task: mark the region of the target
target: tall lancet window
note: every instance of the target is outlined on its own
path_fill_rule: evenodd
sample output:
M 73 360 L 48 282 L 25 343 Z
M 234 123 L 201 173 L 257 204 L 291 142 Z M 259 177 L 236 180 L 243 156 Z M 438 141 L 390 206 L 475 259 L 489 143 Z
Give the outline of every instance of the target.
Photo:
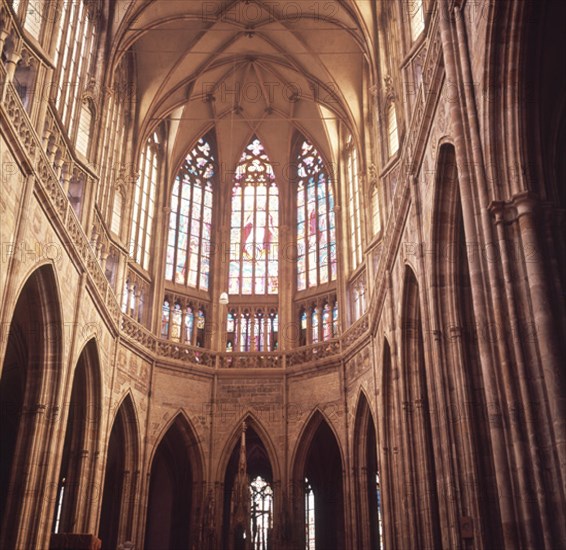
M 230 246 L 229 293 L 247 295 L 256 294 L 278 294 L 278 234 L 279 202 L 278 191 L 272 166 L 260 140 L 254 137 L 243 153 L 237 168 L 232 193 L 232 204 Z
M 55 103 L 62 122 L 68 131 L 69 137 L 72 137 L 73 127 L 80 119 L 86 117 L 87 113 L 79 117 L 83 109 L 81 98 L 90 77 L 90 71 L 94 58 L 96 43 L 96 29 L 91 19 L 88 7 L 88 2 L 81 0 L 60 2 L 60 8 L 57 13 L 58 21 L 58 27 L 55 31 L 57 36 L 54 59 L 56 70 L 54 75 Z M 39 29 L 45 17 L 42 17 L 43 5 L 47 7 L 48 3 L 42 0 L 33 2 L 36 13 L 29 11 L 26 20 L 26 27 L 31 30 L 27 23 L 32 23 L 34 29 L 31 33 L 39 39 Z
M 318 152 L 310 142 L 304 141 L 297 159 L 297 246 L 298 250 L 297 265 L 297 290 L 302 290 L 332 281 L 336 279 L 337 266 L 336 255 L 336 229 L 334 207 L 334 199 L 331 182 L 323 161 Z
M 200 139 L 184 161 L 173 184 L 171 199 L 165 276 L 166 280 L 207 291 L 209 287 L 211 235 L 213 191 L 213 180 L 215 173 L 215 162 L 210 143 L 204 139 Z
M 131 237 L 135 261 L 147 270 L 149 265 L 153 221 L 156 198 L 156 192 L 159 174 L 159 138 L 155 132 L 148 140 L 141 155 L 140 164 L 140 175 L 136 183 L 134 198 L 131 232 Z
M 350 240 L 351 268 L 354 269 L 362 263 L 362 245 L 361 222 L 360 189 L 358 160 L 356 148 L 351 137 L 347 144 L 346 174 L 347 178 L 347 195 L 350 230 Z
M 271 485 L 262 476 L 257 476 L 250 483 L 251 500 L 250 513 L 251 548 L 254 550 L 267 550 L 269 538 L 273 524 L 273 491 Z
M 316 550 L 315 535 L 315 498 L 312 486 L 306 477 L 305 480 L 305 550 Z

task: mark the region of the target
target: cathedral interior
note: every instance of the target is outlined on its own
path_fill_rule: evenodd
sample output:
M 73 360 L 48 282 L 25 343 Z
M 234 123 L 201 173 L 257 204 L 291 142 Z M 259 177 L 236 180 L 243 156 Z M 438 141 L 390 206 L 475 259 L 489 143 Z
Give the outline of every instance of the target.
M 0 413 L 0 549 L 290 550 L 566 549 L 566 32 L 566 1 L 548 0 L 0 0 Z

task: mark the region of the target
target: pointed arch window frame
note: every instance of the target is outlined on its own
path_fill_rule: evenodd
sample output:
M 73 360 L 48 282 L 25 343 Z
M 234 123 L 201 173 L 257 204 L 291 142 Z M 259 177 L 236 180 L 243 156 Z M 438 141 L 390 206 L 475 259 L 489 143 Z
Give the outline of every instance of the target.
M 363 262 L 362 239 L 362 223 L 360 170 L 357 147 L 350 135 L 346 143 L 346 166 L 345 166 L 347 185 L 346 184 L 348 209 L 349 217 L 348 223 L 349 229 L 349 246 L 351 266 L 351 271 L 353 271 Z
M 228 279 L 228 294 L 233 295 L 277 295 L 279 290 L 279 249 L 278 245 L 279 205 L 279 191 L 271 161 L 260 139 L 255 134 L 244 149 L 236 168 L 232 189 L 230 219 L 230 257 Z
M 135 185 L 134 194 L 133 211 L 131 221 L 131 239 L 133 247 L 133 255 L 135 260 L 144 270 L 148 271 L 153 228 L 153 224 L 157 199 L 157 189 L 161 171 L 161 148 L 160 139 L 157 132 L 153 132 L 146 141 L 140 155 L 140 172 Z
M 188 287 L 208 291 L 210 282 L 211 250 L 213 239 L 212 223 L 213 219 L 214 191 L 216 184 L 217 163 L 216 146 L 213 136 L 207 135 L 200 138 L 186 156 L 176 174 L 170 193 L 167 247 L 165 266 L 165 280 Z M 186 219 L 186 227 L 183 231 Z
M 335 200 L 332 180 L 323 158 L 309 139 L 302 138 L 300 147 L 295 156 L 297 171 L 296 199 L 297 219 L 297 290 L 301 291 L 334 281 L 337 277 L 337 250 Z

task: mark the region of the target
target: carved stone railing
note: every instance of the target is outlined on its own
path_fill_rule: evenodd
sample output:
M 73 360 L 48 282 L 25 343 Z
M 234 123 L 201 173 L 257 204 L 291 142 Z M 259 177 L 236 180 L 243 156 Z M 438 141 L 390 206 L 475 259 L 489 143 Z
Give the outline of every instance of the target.
M 285 368 L 285 354 L 274 352 L 250 352 L 246 353 L 230 352 L 219 354 L 219 368 Z
M 367 334 L 369 326 L 369 317 L 367 313 L 366 313 L 345 331 L 342 336 L 341 341 L 341 347 L 342 351 L 346 351 L 350 347 Z
M 64 229 L 69 238 L 65 243 L 68 253 L 78 258 L 84 266 L 94 287 L 105 305 L 114 326 L 118 326 L 120 311 L 117 299 L 102 270 L 89 240 L 66 195 L 57 175 L 47 157 L 40 140 L 32 125 L 30 120 L 13 85 L 7 81 L 5 85 L 5 100 L 0 106 L 0 110 L 25 151 L 31 166 L 31 170 L 35 177 L 35 185 L 36 191 L 43 200 L 41 201 Z
M 367 315 L 358 320 L 342 337 L 283 352 L 215 352 L 205 348 L 196 347 L 186 344 L 158 338 L 146 328 L 123 313 L 120 327 L 122 336 L 161 362 L 168 361 L 179 362 L 185 365 L 221 369 L 283 369 L 303 365 L 315 365 L 319 363 L 328 363 L 329 358 L 337 364 L 340 360 L 343 352 L 354 343 L 367 336 L 367 332 L 369 324 Z
M 286 363 L 290 367 L 301 365 L 340 355 L 341 347 L 339 338 L 330 340 L 292 350 L 287 353 Z
M 256 352 L 248 353 L 226 352 L 221 353 L 157 338 L 154 334 L 133 319 L 121 313 L 119 302 L 104 272 L 98 247 L 87 235 L 69 199 L 66 176 L 71 178 L 78 169 L 86 187 L 94 184 L 93 175 L 76 160 L 67 144 L 52 106 L 48 106 L 43 134 L 39 136 L 12 83 L 6 81 L 6 68 L 0 62 L 0 80 L 3 84 L 4 100 L 0 102 L 0 114 L 25 153 L 25 157 L 35 181 L 35 191 L 55 224 L 59 225 L 68 238 L 63 240 L 67 251 L 86 271 L 89 285 L 105 307 L 102 311 L 114 329 L 127 339 L 157 359 L 169 359 L 190 365 L 219 368 L 262 368 L 277 369 L 318 362 L 332 358 L 339 362 L 342 351 L 359 338 L 368 327 L 367 315 L 351 327 L 342 337 L 286 352 Z
M 122 313 L 121 318 L 120 329 L 123 336 L 125 336 L 139 344 L 149 352 L 154 353 L 157 346 L 157 340 L 156 336 L 140 324 L 136 322 L 128 316 Z
M 410 180 L 424 153 L 427 138 L 433 117 L 433 111 L 436 105 L 441 91 L 442 79 L 439 74 L 442 69 L 443 56 L 439 30 L 438 13 L 434 7 L 427 32 L 426 55 L 423 68 L 422 83 L 418 91 L 411 118 L 406 134 L 407 138 L 402 146 L 396 169 L 396 185 L 390 203 L 390 212 L 383 232 L 382 249 L 378 270 L 375 279 L 377 283 L 371 296 L 369 308 L 369 318 L 374 326 L 368 328 L 373 329 L 379 318 L 379 314 L 387 291 L 387 272 L 391 269 L 396 256 L 406 215 L 410 202 Z
M 196 347 L 185 344 L 163 340 L 157 340 L 156 345 L 156 354 L 158 358 L 163 358 L 172 359 L 198 366 L 212 367 L 216 367 L 216 353 L 210 351 L 203 348 Z

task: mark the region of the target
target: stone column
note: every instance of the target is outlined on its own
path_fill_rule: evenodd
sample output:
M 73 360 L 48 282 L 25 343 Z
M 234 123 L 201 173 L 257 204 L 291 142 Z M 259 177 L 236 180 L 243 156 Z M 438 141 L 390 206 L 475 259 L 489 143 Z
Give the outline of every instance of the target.
M 0 101 L 5 102 L 8 85 L 12 84 L 17 65 L 21 58 L 22 48 L 23 43 L 21 38 L 15 35 L 13 47 L 8 49 L 6 53 L 6 74 L 4 82 L 2 84 L 0 91 Z
M 500 523 L 502 527 L 503 541 L 505 547 L 513 548 L 518 546 L 517 519 L 515 513 L 515 499 L 512 489 L 510 470 L 511 466 L 507 452 L 507 437 L 501 407 L 503 402 L 499 390 L 501 382 L 498 375 L 502 370 L 509 371 L 508 358 L 503 350 L 495 354 L 490 343 L 484 338 L 479 338 L 478 343 L 486 400 L 488 404 L 489 427 L 493 448 L 497 488 L 499 496 Z M 473 200 L 472 188 L 476 182 L 468 169 L 471 162 L 468 156 L 465 126 L 462 113 L 466 105 L 461 103 L 462 91 L 458 101 L 450 101 L 450 117 L 453 124 L 455 136 L 455 148 L 458 168 L 463 219 L 466 239 L 471 242 L 480 242 L 481 235 L 476 224 L 487 229 L 486 235 L 489 240 L 490 229 L 483 213 L 477 221 Z M 452 23 L 454 16 L 450 9 L 451 2 L 447 0 L 440 0 L 438 4 L 440 32 L 445 66 L 447 78 L 454 83 L 459 91 L 462 87 L 456 56 L 457 49 L 453 32 Z M 489 292 L 484 287 L 484 270 L 478 261 L 470 262 L 470 272 L 473 306 L 477 322 L 480 327 L 490 327 L 494 325 L 488 312 Z M 489 280 L 492 290 L 496 290 L 499 284 L 493 271 L 494 266 L 488 266 Z M 501 315 L 495 317 L 495 326 L 501 326 Z M 480 183 L 477 190 L 482 191 Z

